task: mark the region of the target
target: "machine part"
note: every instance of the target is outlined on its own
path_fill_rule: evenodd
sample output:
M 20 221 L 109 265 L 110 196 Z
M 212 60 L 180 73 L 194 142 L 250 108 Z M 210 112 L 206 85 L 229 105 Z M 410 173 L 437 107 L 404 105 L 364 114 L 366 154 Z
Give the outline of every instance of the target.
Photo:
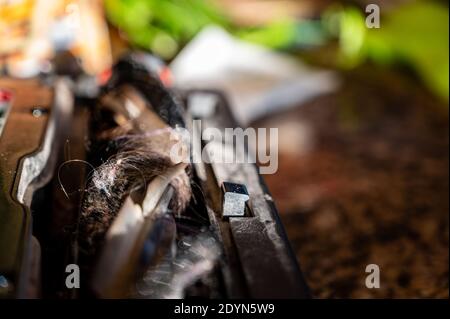
M 175 130 L 169 126 L 153 111 L 153 107 L 141 92 L 131 85 L 122 85 L 106 93 L 99 100 L 94 111 L 97 115 L 92 122 L 92 140 L 91 158 L 90 162 L 95 168 L 89 181 L 83 201 L 79 231 L 79 243 L 87 264 L 93 262 L 109 228 L 112 224 L 127 197 L 133 190 L 146 187 L 146 184 L 159 176 L 163 176 L 180 162 L 172 159 L 170 151 L 177 142 Z M 181 214 L 189 203 L 191 191 L 188 173 L 184 171 L 170 181 L 175 191 L 170 208 L 177 214 Z
M 249 197 L 246 186 L 242 184 L 233 183 L 227 182 L 222 182 L 223 200 L 223 208 L 222 217 L 244 217 L 246 214 L 246 204 L 249 199 Z
M 184 127 L 185 123 L 183 113 L 183 107 L 174 94 L 165 87 L 161 80 L 149 72 L 147 67 L 141 64 L 139 60 L 131 54 L 123 57 L 118 62 L 113 68 L 113 72 L 111 77 L 106 85 L 106 90 L 114 90 L 124 84 L 132 86 L 144 96 L 146 100 L 150 103 L 154 110 L 167 124 L 173 128 L 179 126 Z
M 165 216 L 168 211 L 168 207 L 174 193 L 173 189 L 169 184 L 177 175 L 183 173 L 187 164 L 181 163 L 169 170 L 163 175 L 157 177 L 148 185 L 145 196 L 141 204 L 134 202 L 132 194 L 127 198 L 113 223 L 106 234 L 106 240 L 93 276 L 93 289 L 98 296 L 109 298 L 118 298 L 127 296 L 133 281 L 137 276 L 137 271 L 151 261 L 157 258 L 158 249 L 168 245 L 161 245 L 160 238 L 175 237 L 175 225 L 168 222 Z M 161 233 L 163 227 L 164 236 L 152 237 L 157 242 L 148 242 L 152 239 L 151 232 Z M 156 249 L 148 249 L 150 245 Z M 149 260 L 144 263 L 142 258 Z
M 69 123 L 72 112 L 73 100 L 65 80 L 55 79 L 52 87 L 42 84 L 38 79 L 28 80 L 19 80 L 7 78 L 0 78 L 0 88 L 10 91 L 13 97 L 10 106 L 9 114 L 0 137 L 0 275 L 8 279 L 8 286 L 13 287 L 4 294 L 0 291 L 0 297 L 37 297 L 29 294 L 31 285 L 30 280 L 33 276 L 32 263 L 38 256 L 38 245 L 32 245 L 32 217 L 30 209 L 34 193 L 40 188 L 49 182 L 54 172 L 57 158 L 57 154 L 51 150 L 56 149 L 62 144 L 60 139 Z
M 211 117 L 215 112 L 217 106 L 219 102 L 217 95 L 205 93 L 205 94 L 198 93 L 189 97 L 187 103 L 188 110 L 191 115 L 194 119 L 199 118 Z
M 4 89 L 0 88 L 0 136 L 1 136 L 3 129 L 4 125 L 6 122 L 9 112 L 10 108 L 10 104 L 12 97 L 12 93 Z
M 58 179 L 59 193 L 65 204 L 53 206 L 54 211 L 37 231 L 30 212 L 32 208 L 46 209 L 38 205 L 38 196 L 56 170 L 54 157 L 62 154 L 63 148 L 57 145 L 58 140 L 69 135 L 63 133 L 68 121 L 61 105 L 71 98 L 58 82 L 48 82 L 49 86 L 19 82 L 17 91 L 12 85 L 3 85 L 14 97 L 9 105 L 9 114 L 0 141 L 0 295 L 7 297 L 35 297 L 39 295 L 40 282 L 50 287 L 48 296 L 63 297 L 101 297 L 105 298 L 134 297 L 177 298 L 195 296 L 214 298 L 293 298 L 309 297 L 309 292 L 288 242 L 275 206 L 254 164 L 246 163 L 194 162 L 195 172 L 186 172 L 186 164 L 166 163 L 152 173 L 160 161 L 163 144 L 156 141 L 184 122 L 176 102 L 158 81 L 152 82 L 134 62 L 126 61 L 116 68 L 105 94 L 88 102 L 83 120 L 94 119 L 90 128 L 93 132 L 86 160 L 67 149 L 63 168 L 57 171 L 71 183 Z M 201 136 L 203 130 L 211 127 L 222 129 L 237 126 L 226 101 L 219 93 L 202 91 L 187 93 L 189 103 L 210 103 L 214 108 L 192 105 L 191 116 L 202 120 L 190 128 Z M 82 214 L 85 207 L 93 209 L 85 226 L 102 227 L 102 238 L 92 259 L 85 258 L 87 249 L 79 243 L 89 237 L 82 230 L 82 218 L 75 220 L 74 210 Z M 71 295 L 64 289 L 60 271 L 69 261 L 79 264 L 83 272 L 81 289 Z M 182 176 L 182 188 L 187 192 L 181 205 L 173 206 L 178 187 L 171 181 Z M 85 163 L 75 171 L 93 183 L 86 185 L 84 178 L 73 180 L 73 163 Z M 130 182 L 122 196 L 117 196 L 124 179 Z M 110 218 L 107 224 L 98 217 L 102 208 Z M 201 152 L 206 146 L 200 141 L 193 152 Z M 84 141 L 86 128 L 77 133 L 79 141 Z M 201 196 L 190 196 L 192 188 L 197 188 Z M 53 276 L 54 283 L 49 284 L 44 275 Z M 31 93 L 27 105 L 23 92 Z M 136 283 L 143 274 L 144 286 Z M 39 271 L 36 264 L 43 264 L 43 272 Z M 56 253 L 47 253 L 54 248 L 60 250 Z M 236 148 L 245 153 L 246 146 Z M 160 117 L 170 123 L 172 127 L 163 122 Z M 58 195 L 54 187 L 50 191 Z M 78 205 L 86 200 L 86 206 Z M 107 197 L 108 192 L 116 197 Z M 116 205 L 110 206 L 114 198 Z
M 205 276 L 212 272 L 220 256 L 220 245 L 209 231 L 203 231 L 195 237 L 189 236 L 182 236 L 178 242 L 176 256 L 169 254 L 159 263 L 150 268 L 145 274 L 143 278 L 137 283 L 136 298 L 146 299 L 155 298 L 159 299 L 164 298 L 177 299 L 184 298 L 189 287 Z
M 217 237 L 222 244 L 223 254 L 220 260 L 220 266 L 228 298 L 310 298 L 310 293 L 294 254 L 287 238 L 276 208 L 255 164 L 249 163 L 226 163 L 211 160 L 194 164 L 195 170 L 205 174 L 200 180 L 201 187 L 207 195 L 207 207 L 211 225 Z M 209 116 L 201 118 L 202 127 L 190 127 L 191 130 L 198 130 L 199 137 L 205 129 L 212 128 L 222 130 L 239 126 L 236 122 L 225 97 L 216 91 L 193 90 L 185 92 L 186 101 L 193 101 L 192 96 L 199 94 L 215 94 L 219 102 L 214 113 Z M 249 197 L 246 202 L 252 215 L 245 218 L 233 217 L 223 218 L 223 215 L 228 213 L 221 195 L 224 183 L 233 183 L 225 187 L 233 191 L 233 185 L 246 185 Z M 249 145 L 223 145 L 227 141 L 215 142 L 210 142 L 200 148 L 194 148 L 194 152 L 201 152 L 207 147 L 215 147 L 236 152 L 236 158 L 248 158 L 239 152 L 247 152 Z M 230 192 L 231 197 L 242 196 L 241 204 L 247 195 L 238 186 L 239 192 Z M 192 154 L 198 158 L 202 158 L 201 154 Z M 238 210 L 242 215 L 242 205 Z

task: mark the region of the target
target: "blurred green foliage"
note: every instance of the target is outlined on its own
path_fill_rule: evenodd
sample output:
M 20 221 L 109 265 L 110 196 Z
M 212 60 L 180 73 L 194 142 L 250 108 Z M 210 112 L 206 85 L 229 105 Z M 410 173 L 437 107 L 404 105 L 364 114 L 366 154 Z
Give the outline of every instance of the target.
M 341 55 L 338 62 L 341 67 L 352 67 L 367 60 L 383 65 L 392 65 L 396 63 L 407 65 L 414 69 L 428 87 L 438 95 L 448 100 L 449 94 L 449 18 L 448 7 L 438 2 L 432 1 L 415 1 L 397 7 L 393 10 L 385 13 L 381 10 L 381 24 L 379 29 L 368 29 L 365 24 L 365 15 L 357 8 L 346 8 L 337 12 L 340 27 L 339 36 Z
M 221 26 L 242 39 L 276 49 L 285 49 L 289 47 L 301 47 L 307 45 L 316 45 L 324 43 L 325 36 L 320 21 L 285 19 L 281 21 L 276 21 L 267 25 L 253 28 L 249 27 L 244 28 L 235 26 L 228 17 L 215 7 L 212 1 L 202 0 L 105 0 L 105 6 L 108 20 L 126 34 L 132 45 L 151 51 L 166 59 L 170 59 L 199 31 L 205 26 L 213 24 Z
M 116 26 L 125 33 L 132 44 L 144 49 L 149 50 L 159 55 L 165 59 L 170 59 L 177 53 L 181 46 L 188 42 L 193 36 L 205 26 L 209 24 L 216 24 L 224 26 L 229 25 L 229 21 L 210 3 L 203 0 L 106 0 L 105 5 L 107 17 L 112 24 Z
M 273 49 L 284 50 L 289 49 L 290 51 L 307 47 L 322 45 L 328 40 L 328 36 L 325 31 L 320 21 L 316 20 L 295 20 L 291 18 L 287 18 L 281 21 L 276 21 L 272 22 L 267 25 L 254 28 L 240 28 L 234 33 L 243 40 L 262 45 Z
M 338 68 L 352 68 L 368 60 L 381 65 L 393 65 L 397 63 L 410 66 L 423 80 L 428 87 L 438 95 L 448 100 L 449 94 L 449 19 L 448 6 L 436 1 L 414 1 L 405 3 L 386 13 L 381 7 L 381 29 L 368 29 L 365 23 L 366 15 L 360 8 L 345 6 L 335 6 L 324 12 L 322 20 L 303 20 L 287 19 L 256 28 L 244 28 L 236 26 L 209 1 L 205 0 L 105 0 L 106 13 L 110 22 L 125 33 L 131 44 L 143 49 L 149 50 L 167 60 L 173 58 L 177 52 L 205 26 L 211 24 L 220 25 L 239 38 L 275 49 L 288 49 L 293 51 L 307 47 L 321 46 L 334 37 L 339 42 L 339 54 L 335 64 Z

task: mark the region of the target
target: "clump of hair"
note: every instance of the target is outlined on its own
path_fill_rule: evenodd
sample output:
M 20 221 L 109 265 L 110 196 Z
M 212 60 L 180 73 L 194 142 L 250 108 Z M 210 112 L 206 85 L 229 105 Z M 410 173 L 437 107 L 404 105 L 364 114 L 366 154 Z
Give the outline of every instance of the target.
M 95 256 L 105 237 L 107 231 L 117 215 L 126 197 L 135 191 L 145 190 L 147 185 L 157 176 L 163 175 L 168 169 L 178 164 L 172 161 L 170 155 L 170 147 L 177 142 L 173 137 L 177 135 L 176 130 L 163 121 L 153 107 L 138 90 L 131 86 L 123 85 L 107 93 L 100 99 L 93 125 L 93 151 L 96 158 L 108 158 L 102 162 L 91 172 L 82 203 L 78 233 L 78 241 L 81 254 L 90 258 Z M 183 171 L 171 180 L 170 184 L 175 190 L 169 207 L 174 214 L 181 214 L 189 203 L 191 195 L 190 180 L 187 172 Z M 135 109 L 134 113 L 125 107 L 126 103 L 131 103 Z

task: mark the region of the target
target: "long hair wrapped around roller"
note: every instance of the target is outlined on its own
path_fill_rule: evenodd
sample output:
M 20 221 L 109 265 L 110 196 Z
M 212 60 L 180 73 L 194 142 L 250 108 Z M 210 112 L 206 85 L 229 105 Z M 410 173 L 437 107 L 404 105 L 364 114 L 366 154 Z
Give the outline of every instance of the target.
M 166 122 L 176 125 L 182 125 L 181 114 L 170 95 L 164 96 L 163 87 L 154 88 L 159 84 L 153 79 L 147 82 L 145 78 L 138 83 L 150 83 L 151 87 L 146 89 L 138 86 L 125 84 L 115 79 L 114 89 L 109 89 L 101 98 L 94 115 L 92 153 L 101 158 L 96 168 L 91 174 L 85 193 L 81 211 L 78 234 L 80 253 L 89 259 L 94 256 L 103 242 L 106 232 L 111 225 L 122 205 L 125 198 L 134 191 L 145 190 L 146 186 L 157 176 L 161 176 L 169 169 L 178 164 L 173 162 L 170 156 L 171 147 L 180 141 L 180 136 L 173 127 L 169 126 Z M 169 182 L 175 191 L 170 204 L 170 208 L 175 215 L 183 212 L 189 202 L 191 194 L 190 181 L 187 171 L 183 169 Z M 145 96 L 151 93 L 148 89 L 152 90 L 160 95 L 158 100 L 149 101 Z M 146 76 L 142 70 L 138 70 L 138 76 Z M 119 63 L 120 68 L 125 67 Z

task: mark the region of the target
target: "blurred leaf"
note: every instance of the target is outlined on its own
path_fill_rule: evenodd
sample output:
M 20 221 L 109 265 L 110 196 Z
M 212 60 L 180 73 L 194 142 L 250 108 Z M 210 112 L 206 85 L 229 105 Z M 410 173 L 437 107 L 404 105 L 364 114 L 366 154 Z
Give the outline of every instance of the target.
M 279 21 L 265 27 L 247 30 L 243 30 L 238 32 L 238 36 L 242 39 L 251 42 L 269 47 L 278 49 L 280 48 L 284 48 L 288 45 L 293 43 L 295 38 L 296 32 L 296 25 L 295 21 L 285 20 L 287 21 Z
M 398 8 L 386 17 L 386 21 L 382 21 L 381 29 L 371 29 L 368 33 L 366 43 L 368 54 L 375 61 L 383 62 L 393 60 L 405 61 L 414 67 L 428 86 L 441 96 L 448 99 L 449 95 L 449 17 L 448 8 L 438 3 L 430 1 L 418 1 Z
M 340 27 L 339 37 L 341 53 L 340 65 L 346 67 L 353 67 L 367 59 L 371 60 L 379 64 L 392 64 L 398 62 L 410 65 L 420 76 L 428 87 L 438 95 L 448 100 L 449 94 L 449 34 L 448 29 L 449 21 L 448 8 L 441 3 L 430 1 L 416 1 L 399 6 L 393 11 L 385 13 L 381 12 L 381 24 L 379 29 L 368 29 L 365 25 L 365 16 L 356 8 L 351 8 L 340 9 L 339 15 Z
M 276 49 L 290 49 L 296 47 L 315 46 L 324 44 L 326 37 L 320 21 L 308 20 L 302 20 L 298 21 L 287 19 L 282 21 L 276 21 L 262 27 L 250 29 L 243 29 L 236 32 L 237 36 L 244 40 L 271 48 Z
M 225 27 L 229 24 L 227 19 L 221 15 L 217 9 L 211 4 L 203 0 L 105 0 L 106 13 L 110 22 L 124 32 L 132 44 L 145 49 L 150 50 L 166 59 L 170 59 L 176 54 L 180 47 L 186 43 L 199 31 L 205 26 L 211 24 L 217 24 Z

